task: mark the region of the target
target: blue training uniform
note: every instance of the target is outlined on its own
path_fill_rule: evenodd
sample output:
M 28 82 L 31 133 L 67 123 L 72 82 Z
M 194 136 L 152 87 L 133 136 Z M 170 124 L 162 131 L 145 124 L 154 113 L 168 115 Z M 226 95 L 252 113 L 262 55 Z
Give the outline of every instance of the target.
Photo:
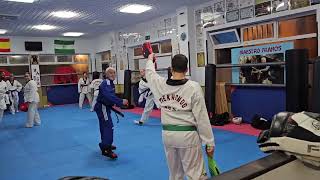
M 101 137 L 101 143 L 99 143 L 100 148 L 103 152 L 103 150 L 111 148 L 111 146 L 113 142 L 113 124 L 111 116 L 111 107 L 115 105 L 119 107 L 121 107 L 123 102 L 123 100 L 117 97 L 115 93 L 115 87 L 114 82 L 108 79 L 105 79 L 101 84 L 99 87 L 99 94 L 97 100 L 97 102 L 94 108 L 99 120 L 100 131 Z

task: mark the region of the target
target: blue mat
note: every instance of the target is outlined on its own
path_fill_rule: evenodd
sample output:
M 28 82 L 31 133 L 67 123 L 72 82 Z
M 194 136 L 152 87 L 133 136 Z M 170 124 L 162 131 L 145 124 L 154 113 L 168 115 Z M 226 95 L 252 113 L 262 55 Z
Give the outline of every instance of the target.
M 66 176 L 79 175 L 104 177 L 114 180 L 130 179 L 131 180 L 141 180 L 146 179 L 161 180 L 168 179 L 168 171 L 161 138 L 161 131 L 159 119 L 151 118 L 147 125 L 142 127 L 134 125 L 132 121 L 138 119 L 140 116 L 130 113 L 125 113 L 126 119 L 120 119 L 120 124 L 115 122 L 115 144 L 118 148 L 116 151 L 119 156 L 118 160 L 112 161 L 106 158 L 101 155 L 98 147 L 99 139 L 98 121 L 95 113 L 89 112 L 89 109 L 78 110 L 77 105 L 68 105 L 40 110 L 40 114 L 42 121 L 42 126 L 29 129 L 24 128 L 26 113 L 19 113 L 15 116 L 6 114 L 0 127 L 0 180 L 19 180 L 23 179 L 42 180 L 54 180 Z M 219 166 L 222 171 L 226 171 L 262 157 L 264 156 L 257 147 L 256 142 L 256 137 L 228 132 L 220 130 L 214 130 L 217 147 L 215 156 Z

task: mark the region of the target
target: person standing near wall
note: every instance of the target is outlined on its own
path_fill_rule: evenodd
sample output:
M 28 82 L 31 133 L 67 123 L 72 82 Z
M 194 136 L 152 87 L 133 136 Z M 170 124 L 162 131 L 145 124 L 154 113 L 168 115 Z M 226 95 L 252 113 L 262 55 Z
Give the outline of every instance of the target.
M 38 110 L 38 105 L 40 101 L 40 97 L 39 97 L 37 84 L 33 79 L 32 81 L 31 74 L 28 72 L 25 73 L 26 84 L 24 88 L 24 101 L 29 104 L 28 105 L 27 120 L 25 127 L 27 128 L 31 128 L 35 125 L 38 126 L 42 125 L 41 124 L 40 116 Z
M 3 80 L 5 80 L 5 76 L 3 72 L 0 72 L 0 122 L 2 121 L 4 112 L 7 108 L 6 99 L 8 91 L 7 85 L 5 81 Z
M 9 93 L 9 98 L 11 102 L 10 110 L 12 114 L 19 112 L 19 93 L 22 89 L 22 86 L 20 82 L 16 80 L 15 79 L 13 74 L 11 74 L 9 78 L 10 79 L 6 81 L 8 87 Z
M 89 105 L 91 105 L 92 99 L 89 89 L 90 81 L 88 77 L 88 76 L 87 72 L 84 72 L 83 75 L 83 77 L 79 79 L 78 84 L 78 91 L 80 95 L 79 98 L 79 108 L 82 109 L 84 100 L 86 96 L 89 102 Z
M 93 99 L 91 107 L 91 112 L 95 111 L 94 110 L 95 105 L 97 101 L 97 98 L 99 94 L 99 87 L 103 80 L 100 77 L 100 73 L 98 72 L 93 72 L 93 80 L 90 85 L 89 88 L 92 89 L 93 89 Z

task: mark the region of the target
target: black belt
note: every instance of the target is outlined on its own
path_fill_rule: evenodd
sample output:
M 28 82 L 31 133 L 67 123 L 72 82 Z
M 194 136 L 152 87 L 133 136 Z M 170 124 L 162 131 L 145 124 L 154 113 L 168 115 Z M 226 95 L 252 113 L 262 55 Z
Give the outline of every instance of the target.
M 117 123 L 119 123 L 119 120 L 118 115 L 121 115 L 119 116 L 124 117 L 124 114 L 118 110 L 113 107 L 114 106 L 107 105 L 103 103 L 98 101 L 98 103 L 100 103 L 105 106 L 107 107 L 115 113 L 117 118 Z

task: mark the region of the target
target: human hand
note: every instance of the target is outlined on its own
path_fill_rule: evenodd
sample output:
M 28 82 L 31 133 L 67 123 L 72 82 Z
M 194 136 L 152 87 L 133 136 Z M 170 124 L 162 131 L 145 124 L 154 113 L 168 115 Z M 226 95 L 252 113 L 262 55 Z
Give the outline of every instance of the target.
M 206 152 L 209 157 L 213 158 L 215 147 L 213 146 L 206 145 Z

